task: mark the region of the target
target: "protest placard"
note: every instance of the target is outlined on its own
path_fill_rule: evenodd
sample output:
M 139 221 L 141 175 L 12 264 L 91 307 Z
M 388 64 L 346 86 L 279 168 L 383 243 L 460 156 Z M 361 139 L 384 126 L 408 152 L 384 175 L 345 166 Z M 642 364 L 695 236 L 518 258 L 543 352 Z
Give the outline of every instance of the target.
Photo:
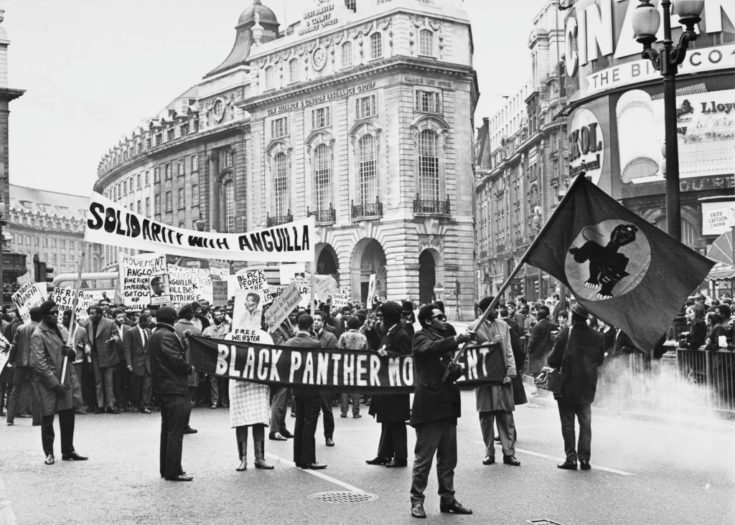
M 228 285 L 227 281 L 217 280 L 216 279 L 212 281 L 212 288 L 213 292 L 212 305 L 215 306 L 225 306 L 227 303 L 229 298 L 228 293 Z
M 246 268 L 239 271 L 235 274 L 239 289 L 256 290 L 263 290 L 268 285 L 265 273 L 262 269 L 250 269 Z
M 213 292 L 211 276 L 208 269 L 192 268 L 194 283 L 195 293 L 197 297 L 197 300 L 205 300 L 211 304 L 213 300 Z
M 350 297 L 349 290 L 345 288 L 340 288 L 337 292 L 333 297 L 332 304 L 338 309 L 344 308 L 350 301 Z
M 273 330 L 283 322 L 288 316 L 291 311 L 298 305 L 301 300 L 301 295 L 297 286 L 292 284 L 284 289 L 283 293 L 276 298 L 265 313 L 265 321 L 269 331 Z
M 17 290 L 12 296 L 12 300 L 16 306 L 20 315 L 24 322 L 30 322 L 30 317 L 29 312 L 31 308 L 41 305 L 47 297 L 46 283 L 27 283 Z
M 119 284 L 124 306 L 140 309 L 152 303 L 151 298 L 164 296 L 166 288 L 165 283 L 167 279 L 162 276 L 166 271 L 166 259 L 164 254 L 157 254 L 127 255 L 121 253 L 119 267 Z
M 74 303 L 75 289 L 68 287 L 61 288 L 56 286 L 52 291 L 49 296 L 57 304 L 59 312 L 59 322 L 61 322 L 65 311 L 71 311 L 74 307 Z M 95 304 L 94 298 L 83 290 L 79 290 L 78 300 L 76 306 L 75 318 L 82 321 L 88 317 L 87 308 Z
M 235 233 L 203 232 L 174 227 L 136 213 L 94 191 L 88 208 L 84 241 L 126 248 L 171 254 L 185 257 L 209 259 L 268 262 L 273 261 L 310 261 L 314 259 L 315 216 L 247 233 Z
M 194 269 L 181 267 L 173 265 L 168 265 L 169 289 L 169 305 L 177 308 L 186 304 L 196 301 L 197 297 L 194 287 Z
M 235 294 L 232 318 L 232 329 L 255 330 L 261 329 L 261 323 L 263 311 L 263 290 L 258 290 L 238 289 Z

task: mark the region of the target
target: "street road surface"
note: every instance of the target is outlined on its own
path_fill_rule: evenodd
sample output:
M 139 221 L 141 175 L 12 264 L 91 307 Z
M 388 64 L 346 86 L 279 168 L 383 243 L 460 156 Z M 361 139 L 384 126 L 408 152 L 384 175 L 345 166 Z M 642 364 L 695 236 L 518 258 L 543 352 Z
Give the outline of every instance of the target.
M 340 419 L 338 407 L 333 410 L 336 418 L 335 448 L 325 447 L 320 420 L 317 441 L 317 460 L 329 465 L 325 471 L 303 471 L 292 466 L 292 442 L 266 441 L 267 459 L 277 466 L 273 472 L 253 469 L 251 444 L 247 472 L 235 472 L 238 462 L 234 433 L 228 426 L 227 409 L 195 408 L 191 420 L 200 433 L 184 437 L 184 469 L 195 478 L 191 484 L 162 481 L 158 474 L 159 413 L 77 416 L 75 448 L 91 458 L 88 462 L 65 462 L 44 466 L 39 427 L 32 427 L 30 419 L 17 419 L 15 427 L 0 426 L 0 524 L 208 523 L 340 524 L 349 523 L 416 523 L 410 516 L 409 493 L 412 468 L 394 469 L 365 465 L 365 460 L 375 456 L 380 429 L 363 406 L 361 419 Z M 474 517 L 440 515 L 435 472 L 426 493 L 427 523 L 466 523 L 521 524 L 544 519 L 563 524 L 682 524 L 735 523 L 735 425 L 723 421 L 704 428 L 698 424 L 675 426 L 664 422 L 613 416 L 609 411 L 593 409 L 593 468 L 590 472 L 557 470 L 564 452 L 554 400 L 544 398 L 535 407 L 519 406 L 515 414 L 519 437 L 517 455 L 522 467 L 504 466 L 499 445 L 496 454 L 499 464 L 482 466 L 484 453 L 478 420 L 474 408 L 474 393 L 463 392 L 463 416 L 458 424 L 459 460 L 455 480 L 458 501 L 474 510 Z M 346 492 L 350 498 L 374 500 L 333 504 L 312 498 L 320 492 Z M 409 449 L 414 445 L 415 435 L 409 428 Z M 57 432 L 57 458 L 61 457 Z

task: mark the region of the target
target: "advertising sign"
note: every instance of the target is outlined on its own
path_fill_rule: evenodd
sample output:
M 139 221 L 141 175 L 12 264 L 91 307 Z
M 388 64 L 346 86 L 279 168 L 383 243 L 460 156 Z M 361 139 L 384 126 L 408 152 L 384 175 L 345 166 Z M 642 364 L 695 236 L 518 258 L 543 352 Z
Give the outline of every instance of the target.
M 720 235 L 729 231 L 735 224 L 735 200 L 730 201 L 708 202 L 701 202 L 702 216 L 702 235 Z

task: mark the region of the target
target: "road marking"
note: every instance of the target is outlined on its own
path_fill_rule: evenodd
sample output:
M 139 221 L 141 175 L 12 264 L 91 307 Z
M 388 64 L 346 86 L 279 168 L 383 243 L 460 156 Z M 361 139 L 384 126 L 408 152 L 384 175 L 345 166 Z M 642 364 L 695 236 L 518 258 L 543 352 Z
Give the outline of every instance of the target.
M 352 492 L 360 494 L 367 494 L 365 491 L 347 483 L 316 470 L 301 469 L 304 473 L 310 474 L 323 480 L 330 482 Z M 295 467 L 295 463 L 282 458 L 274 454 L 266 453 L 265 455 L 270 458 L 288 466 Z
M 520 452 L 520 453 L 538 457 L 554 461 L 558 461 L 562 462 L 565 461 L 565 458 L 556 456 L 549 455 L 528 450 L 516 448 L 516 452 Z M 628 472 L 624 471 L 607 467 L 600 466 L 595 463 L 592 468 L 596 470 L 604 471 L 623 476 L 632 476 L 635 474 Z M 484 445 L 484 442 L 475 441 L 476 444 Z
M 0 524 L 5 525 L 16 525 L 16 520 L 10 501 L 0 499 Z M 0 498 L 5 497 L 6 493 L 6 489 L 1 476 L 0 477 Z

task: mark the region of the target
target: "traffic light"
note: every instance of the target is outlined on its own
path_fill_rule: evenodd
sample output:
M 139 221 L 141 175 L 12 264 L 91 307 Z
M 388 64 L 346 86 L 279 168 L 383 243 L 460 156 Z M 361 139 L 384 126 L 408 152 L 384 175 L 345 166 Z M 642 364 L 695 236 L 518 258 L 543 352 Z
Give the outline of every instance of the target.
M 36 253 L 33 258 L 34 272 L 34 282 L 40 283 L 42 282 L 53 283 L 53 277 L 50 275 L 54 273 L 54 268 L 46 266 L 46 262 L 40 261 L 40 259 Z

